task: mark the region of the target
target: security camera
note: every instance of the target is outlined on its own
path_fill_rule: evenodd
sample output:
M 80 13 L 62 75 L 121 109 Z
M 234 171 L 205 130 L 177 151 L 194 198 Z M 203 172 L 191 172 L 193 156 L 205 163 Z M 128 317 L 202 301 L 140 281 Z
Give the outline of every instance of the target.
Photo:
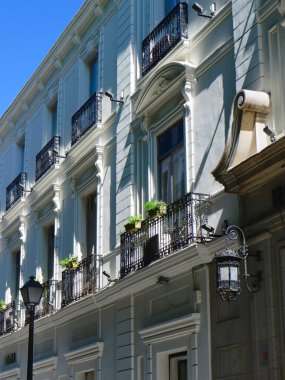
M 276 136 L 275 131 L 274 131 L 268 126 L 267 126 L 263 128 L 263 130 L 270 138 L 271 142 L 277 141 L 276 140 Z
M 107 91 L 106 90 L 105 95 L 108 97 L 112 100 L 113 96 L 112 94 Z
M 212 3 L 210 6 L 209 10 L 204 11 L 203 7 L 198 3 L 196 2 L 192 5 L 192 9 L 197 12 L 198 16 L 200 16 L 211 19 L 215 15 L 216 9 L 216 3 Z
M 192 9 L 196 11 L 197 13 L 198 11 L 198 14 L 203 12 L 203 8 L 199 3 L 195 2 L 192 6 Z
M 122 90 L 121 97 L 118 101 L 118 99 L 114 99 L 112 94 L 110 92 L 106 91 L 105 94 L 106 96 L 110 98 L 110 101 L 120 103 L 124 104 L 123 103 L 125 102 L 123 100 L 124 94 Z

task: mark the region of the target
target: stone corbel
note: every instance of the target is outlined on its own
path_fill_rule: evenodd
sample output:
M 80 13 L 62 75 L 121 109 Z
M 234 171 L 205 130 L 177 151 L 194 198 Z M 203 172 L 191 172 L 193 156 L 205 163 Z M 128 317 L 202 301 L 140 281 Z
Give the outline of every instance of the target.
M 260 121 L 266 121 L 266 115 L 271 111 L 270 97 L 266 92 L 247 90 L 241 90 L 236 96 L 233 102 L 229 133 L 227 142 L 222 156 L 219 163 L 212 173 L 219 182 L 223 183 L 223 177 L 226 175 L 230 168 L 234 167 L 262 149 L 266 147 L 266 141 L 264 132 L 260 129 L 264 127 Z M 260 142 L 260 141 L 262 136 L 265 140 Z
M 95 145 L 97 154 L 96 158 L 95 165 L 97 172 L 96 176 L 97 178 L 100 182 L 101 184 L 103 177 L 103 148 L 101 145 L 97 145 L 96 146 Z
M 54 211 L 57 215 L 59 213 L 60 209 L 60 189 L 58 185 L 54 185 L 54 195 L 52 199 L 54 206 Z
M 20 218 L 20 223 L 19 232 L 20 238 L 19 236 L 21 243 L 25 243 L 26 239 L 26 217 L 25 215 L 21 215 Z
M 192 83 L 187 81 L 184 86 L 181 90 L 183 96 L 185 100 L 184 107 L 188 115 L 191 111 L 191 99 L 192 87 Z
M 278 10 L 280 14 L 284 17 L 285 17 L 285 0 L 278 0 L 277 7 Z M 283 21 L 282 26 L 285 26 L 285 25 Z
M 62 67 L 62 62 L 60 58 L 59 57 L 55 57 L 54 62 L 53 61 L 55 68 L 60 70 Z
M 80 45 L 81 41 L 81 40 L 79 36 L 76 32 L 74 32 L 71 37 L 71 39 L 74 45 L 77 46 L 75 45 Z

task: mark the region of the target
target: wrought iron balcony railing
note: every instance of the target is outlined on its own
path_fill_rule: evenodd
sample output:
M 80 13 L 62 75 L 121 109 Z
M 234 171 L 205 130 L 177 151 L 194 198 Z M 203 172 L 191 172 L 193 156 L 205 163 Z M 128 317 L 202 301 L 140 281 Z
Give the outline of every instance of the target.
M 168 14 L 142 42 L 142 76 L 146 75 L 155 65 L 173 49 L 182 38 L 188 38 L 188 12 L 187 3 L 181 2 L 176 5 Z
M 37 181 L 54 165 L 59 163 L 59 155 L 60 141 L 60 137 L 58 136 L 54 136 L 43 148 L 36 156 L 36 181 Z
M 66 270 L 62 272 L 62 300 L 61 302 L 62 308 L 70 303 L 98 290 L 98 279 L 99 271 L 98 258 L 94 255 L 90 255 L 84 259 L 79 263 L 77 267 L 70 270 Z
M 21 172 L 9 185 L 6 189 L 6 210 L 10 209 L 13 204 L 23 196 L 26 188 L 26 181 L 27 175 L 25 172 Z
M 5 311 L 0 313 L 0 336 L 17 330 L 19 327 L 19 321 L 17 317 L 17 309 L 16 305 L 17 305 L 16 301 L 14 301 L 6 305 L 6 309 Z
M 100 123 L 102 120 L 102 93 L 94 93 L 88 100 L 72 117 L 72 132 L 71 145 L 73 145 L 93 127 L 96 123 Z
M 167 206 L 167 211 L 166 215 L 151 219 L 147 219 L 142 223 L 142 227 L 138 231 L 131 233 L 124 232 L 121 236 L 121 266 L 120 277 L 124 277 L 131 272 L 146 266 L 152 262 L 190 245 L 195 242 L 200 243 L 205 243 L 213 239 L 208 232 L 201 228 L 202 224 L 207 224 L 208 218 L 208 210 L 210 206 L 209 196 L 204 194 L 189 193 L 177 201 Z

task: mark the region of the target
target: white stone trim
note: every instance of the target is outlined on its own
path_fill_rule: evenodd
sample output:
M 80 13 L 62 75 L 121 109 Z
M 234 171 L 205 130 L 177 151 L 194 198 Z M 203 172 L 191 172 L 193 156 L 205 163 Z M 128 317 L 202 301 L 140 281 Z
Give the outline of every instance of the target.
M 64 355 L 69 366 L 70 365 L 75 365 L 84 362 L 92 360 L 94 360 L 101 357 L 103 352 L 104 347 L 104 343 L 102 342 L 97 342 L 96 344 L 90 345 L 86 347 L 75 350 L 72 351 Z
M 20 368 L 14 368 L 14 369 L 6 371 L 1 372 L 0 375 L 0 379 L 4 379 L 8 380 L 11 379 L 12 376 L 16 376 L 17 379 L 20 379 Z
M 57 357 L 52 357 L 47 359 L 34 362 L 33 367 L 33 374 L 36 375 L 43 373 L 44 373 L 55 370 L 57 366 Z
M 167 340 L 181 337 L 185 337 L 185 335 L 189 335 L 198 332 L 200 328 L 200 313 L 193 313 L 186 317 L 179 318 L 174 320 L 147 328 L 140 331 L 139 332 L 145 344 L 150 344 L 162 342 Z

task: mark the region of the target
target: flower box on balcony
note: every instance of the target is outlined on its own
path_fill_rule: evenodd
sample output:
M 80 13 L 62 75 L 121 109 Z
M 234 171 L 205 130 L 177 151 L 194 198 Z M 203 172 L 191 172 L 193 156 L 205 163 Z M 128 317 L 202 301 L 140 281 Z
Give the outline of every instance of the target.
M 65 266 L 66 271 L 67 270 L 71 270 L 77 267 L 78 265 L 78 257 L 72 256 L 67 257 L 69 258 L 62 259 L 59 263 L 61 264 L 59 265 Z
M 135 232 L 141 228 L 142 218 L 143 217 L 139 214 L 138 216 L 130 216 L 127 223 L 126 223 L 124 227 L 125 227 L 126 232 L 130 233 Z
M 5 301 L 1 300 L 0 301 L 0 313 L 4 313 L 6 310 L 6 305 Z
M 165 202 L 157 200 L 152 200 L 154 201 L 150 201 L 146 202 L 145 206 L 145 210 L 150 218 L 153 218 L 161 216 L 166 214 L 167 210 L 167 205 Z

